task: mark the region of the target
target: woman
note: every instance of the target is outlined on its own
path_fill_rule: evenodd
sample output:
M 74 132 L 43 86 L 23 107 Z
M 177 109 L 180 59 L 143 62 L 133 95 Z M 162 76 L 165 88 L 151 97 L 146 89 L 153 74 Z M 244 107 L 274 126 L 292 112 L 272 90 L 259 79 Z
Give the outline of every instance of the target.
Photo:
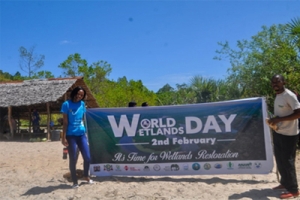
M 85 133 L 86 131 L 85 127 L 83 123 L 83 116 L 86 111 L 85 104 L 83 100 L 86 95 L 86 91 L 81 87 L 77 87 L 72 90 L 70 96 L 70 100 L 65 101 L 62 105 L 61 111 L 63 114 L 63 125 L 62 144 L 68 148 L 69 158 L 69 166 L 73 183 L 73 188 L 79 187 L 78 183 L 78 179 L 76 175 L 77 152 L 77 148 L 79 149 L 83 157 L 84 163 L 84 179 L 89 183 L 94 182 L 90 179 L 89 175 L 90 159 L 90 155 L 87 138 Z

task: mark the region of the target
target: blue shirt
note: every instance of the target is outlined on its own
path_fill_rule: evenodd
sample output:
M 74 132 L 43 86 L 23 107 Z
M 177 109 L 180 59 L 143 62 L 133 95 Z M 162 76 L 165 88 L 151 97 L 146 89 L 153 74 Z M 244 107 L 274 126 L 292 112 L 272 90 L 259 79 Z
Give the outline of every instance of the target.
M 84 125 L 83 122 L 83 117 L 86 110 L 84 101 L 74 102 L 70 100 L 66 100 L 62 105 L 61 111 L 63 114 L 67 114 L 68 118 L 68 125 L 66 133 L 67 136 L 71 135 L 74 136 L 80 136 L 84 134 L 85 134 L 86 130 Z
M 34 123 L 32 124 L 39 124 L 40 118 L 39 113 L 36 111 L 33 112 L 33 117 L 31 118 L 33 118 L 32 122 Z

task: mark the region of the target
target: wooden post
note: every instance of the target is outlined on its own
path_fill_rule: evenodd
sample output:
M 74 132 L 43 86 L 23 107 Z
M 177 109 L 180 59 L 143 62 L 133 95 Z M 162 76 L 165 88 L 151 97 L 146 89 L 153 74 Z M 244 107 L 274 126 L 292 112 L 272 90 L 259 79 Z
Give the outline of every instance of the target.
M 18 124 L 17 122 L 17 129 L 16 133 L 20 134 L 20 116 L 18 114 L 17 120 Z
M 27 107 L 29 108 L 29 135 L 31 139 L 32 137 L 31 130 L 32 122 L 32 118 L 31 107 Z
M 50 130 L 51 132 L 50 127 L 50 107 L 49 102 L 46 103 L 47 109 L 47 139 L 50 140 Z
M 13 139 L 14 136 L 13 126 L 12 119 L 12 108 L 10 105 L 8 108 L 8 119 L 10 130 L 10 134 Z

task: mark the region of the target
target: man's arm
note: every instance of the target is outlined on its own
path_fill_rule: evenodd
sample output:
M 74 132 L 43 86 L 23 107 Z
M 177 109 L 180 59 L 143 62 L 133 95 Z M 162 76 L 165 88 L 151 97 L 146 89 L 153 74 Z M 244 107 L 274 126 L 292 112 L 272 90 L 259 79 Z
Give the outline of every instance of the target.
M 289 121 L 294 120 L 300 118 L 300 107 L 299 109 L 295 109 L 293 113 L 287 116 L 281 117 L 275 117 L 270 119 L 269 122 L 272 126 L 273 125 L 277 124 L 283 121 Z

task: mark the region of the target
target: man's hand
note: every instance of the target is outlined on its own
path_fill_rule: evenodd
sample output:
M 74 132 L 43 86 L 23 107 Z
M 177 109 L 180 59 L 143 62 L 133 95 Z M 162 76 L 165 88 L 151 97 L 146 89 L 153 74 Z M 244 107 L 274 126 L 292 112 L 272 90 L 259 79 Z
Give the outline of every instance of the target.
M 281 122 L 281 121 L 280 117 L 276 117 L 269 119 L 270 126 L 271 125 L 273 126 L 276 125 Z
M 275 123 L 274 125 L 270 123 L 271 119 L 267 118 L 266 121 L 266 122 L 269 126 L 269 127 L 275 131 L 279 130 L 278 129 L 278 127 Z

